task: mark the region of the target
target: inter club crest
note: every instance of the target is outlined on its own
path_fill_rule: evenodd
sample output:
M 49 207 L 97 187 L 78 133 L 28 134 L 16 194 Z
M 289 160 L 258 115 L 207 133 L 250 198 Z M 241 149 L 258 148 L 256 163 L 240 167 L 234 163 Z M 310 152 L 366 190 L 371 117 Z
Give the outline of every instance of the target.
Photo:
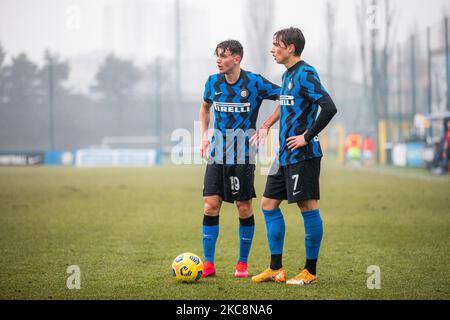
M 248 90 L 244 88 L 244 89 L 241 90 L 240 95 L 242 98 L 247 98 L 249 94 Z
M 293 87 L 293 83 L 292 79 L 291 79 L 288 85 L 288 89 L 291 90 Z

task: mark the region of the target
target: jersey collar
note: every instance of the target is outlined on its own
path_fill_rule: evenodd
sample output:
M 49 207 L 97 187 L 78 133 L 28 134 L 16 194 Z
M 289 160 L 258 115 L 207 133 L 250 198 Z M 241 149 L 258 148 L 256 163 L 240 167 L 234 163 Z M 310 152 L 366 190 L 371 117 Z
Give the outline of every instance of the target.
M 225 75 L 222 74 L 223 80 L 228 86 L 233 86 L 237 84 L 242 79 L 243 75 L 246 71 L 245 70 L 241 68 L 240 70 L 240 74 L 239 77 L 236 82 L 232 83 L 233 84 L 228 83 L 228 81 L 226 79 Z
M 287 70 L 288 74 L 289 73 L 295 70 L 301 66 L 301 65 L 305 63 L 303 62 L 305 61 L 301 60 L 299 61 L 288 69 Z

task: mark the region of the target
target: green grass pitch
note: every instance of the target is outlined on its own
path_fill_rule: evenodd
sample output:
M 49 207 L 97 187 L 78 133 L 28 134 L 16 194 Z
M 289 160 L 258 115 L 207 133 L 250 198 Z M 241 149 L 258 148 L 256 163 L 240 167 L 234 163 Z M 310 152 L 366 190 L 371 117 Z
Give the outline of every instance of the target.
M 255 284 L 249 279 L 237 279 L 232 276 L 238 253 L 238 220 L 235 206 L 223 204 L 220 221 L 220 233 L 216 250 L 217 276 L 191 285 L 176 283 L 171 274 L 171 262 L 179 254 L 190 250 L 203 258 L 201 235 L 203 166 L 164 166 L 152 168 L 122 169 L 32 168 L 0 168 L 0 299 L 450 299 L 450 184 L 448 178 L 435 179 L 396 170 L 379 172 L 346 169 L 331 162 L 322 164 L 320 209 L 324 223 L 324 234 L 318 267 L 319 283 L 314 286 L 302 287 L 271 283 Z M 304 230 L 297 206 L 283 203 L 282 208 L 286 222 L 284 264 L 289 276 L 294 276 L 304 263 Z M 259 203 L 266 177 L 258 174 L 256 180 L 257 198 L 253 204 L 256 221 L 255 236 L 249 261 L 249 270 L 252 275 L 266 268 L 269 260 L 265 226 Z M 81 290 L 69 290 L 66 286 L 68 265 L 79 265 L 81 272 Z M 366 282 L 370 274 L 365 272 L 371 264 L 381 268 L 381 289 L 368 290 Z

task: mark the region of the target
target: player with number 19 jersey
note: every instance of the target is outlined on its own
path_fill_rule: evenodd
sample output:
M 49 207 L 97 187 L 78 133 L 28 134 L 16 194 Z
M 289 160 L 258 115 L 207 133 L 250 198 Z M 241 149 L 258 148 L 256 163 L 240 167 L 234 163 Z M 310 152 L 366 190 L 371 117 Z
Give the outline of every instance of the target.
M 215 51 L 219 73 L 210 76 L 207 81 L 205 87 L 202 106 L 199 113 L 202 141 L 200 152 L 203 158 L 208 158 L 203 185 L 204 214 L 202 232 L 202 237 L 205 261 L 202 277 L 210 277 L 215 275 L 216 271 L 214 263 L 216 242 L 219 235 L 219 218 L 222 202 L 235 203 L 239 218 L 239 255 L 235 270 L 234 276 L 240 278 L 248 277 L 248 260 L 255 227 L 255 221 L 252 208 L 252 198 L 256 197 L 254 186 L 255 158 L 254 147 L 250 148 L 250 138 L 256 135 L 256 121 L 263 99 L 278 100 L 281 88 L 257 74 L 241 69 L 240 64 L 244 53 L 242 45 L 236 40 L 227 40 L 218 44 Z M 211 106 L 214 111 L 214 134 L 210 142 L 207 132 L 210 120 Z M 210 152 L 208 157 L 208 147 Z
M 212 138 L 210 153 L 211 162 L 219 164 L 254 164 L 254 152 L 252 152 L 249 143 L 250 136 L 256 131 L 256 123 L 259 110 L 263 100 L 278 100 L 280 92 L 280 87 L 272 83 L 260 75 L 241 69 L 240 77 L 236 83 L 232 84 L 228 84 L 223 74 L 216 74 L 209 77 L 206 83 L 203 98 L 205 102 L 213 105 L 215 118 L 214 127 L 214 134 Z

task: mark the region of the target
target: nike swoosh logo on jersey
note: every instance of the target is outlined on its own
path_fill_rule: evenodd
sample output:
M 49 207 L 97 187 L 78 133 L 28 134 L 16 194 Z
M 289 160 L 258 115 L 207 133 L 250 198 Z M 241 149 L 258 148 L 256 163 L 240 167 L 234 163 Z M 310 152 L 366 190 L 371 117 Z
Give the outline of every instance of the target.
M 218 95 L 222 93 L 223 92 L 215 92 L 214 95 Z
M 232 195 L 235 195 L 239 193 L 240 192 L 232 192 Z
M 294 196 L 301 192 L 302 191 L 297 191 L 299 192 L 293 192 L 293 194 Z

